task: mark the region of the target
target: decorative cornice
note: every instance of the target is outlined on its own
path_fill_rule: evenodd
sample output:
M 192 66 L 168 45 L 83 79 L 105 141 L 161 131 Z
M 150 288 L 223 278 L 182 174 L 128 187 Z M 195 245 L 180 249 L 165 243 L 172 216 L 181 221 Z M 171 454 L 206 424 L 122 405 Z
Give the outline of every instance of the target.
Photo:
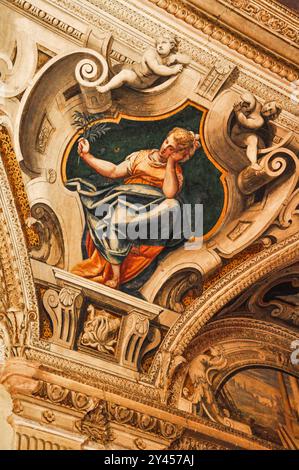
M 270 6 L 275 10 L 282 13 L 290 18 L 292 18 L 296 20 L 299 20 L 299 13 L 292 8 L 289 7 L 283 4 L 282 4 L 280 0 L 259 0 L 262 2 L 267 6 Z
M 97 400 L 92 399 L 90 396 L 70 390 L 66 388 L 46 382 L 41 380 L 39 381 L 35 390 L 33 393 L 33 396 L 50 402 L 61 406 L 73 409 L 77 411 L 86 413 L 92 410 L 97 405 Z
M 179 438 L 186 423 L 190 429 L 196 430 L 204 435 L 213 435 L 213 439 L 222 441 L 234 447 L 243 448 L 267 449 L 272 447 L 268 442 L 254 436 L 250 436 L 236 429 L 228 428 L 220 424 L 190 413 L 163 404 L 153 397 L 153 386 L 142 386 L 147 389 L 148 401 L 141 395 L 137 400 L 133 394 L 128 397 L 132 403 L 125 402 L 127 406 L 117 403 L 116 394 L 123 400 L 126 396 L 120 383 L 114 397 L 108 397 L 107 389 L 85 380 L 79 379 L 78 382 L 84 383 L 84 386 L 90 385 L 94 387 L 95 393 L 91 395 L 90 387 L 88 387 L 88 395 L 83 392 L 77 392 L 73 389 L 67 388 L 52 382 L 53 374 L 51 381 L 39 380 L 32 392 L 32 396 L 45 401 L 86 414 L 90 410 L 96 409 L 98 404 L 105 400 L 108 405 L 107 409 L 109 421 L 135 428 L 139 430 L 155 434 L 169 441 Z M 31 350 L 32 356 L 39 360 L 43 357 L 45 359 L 48 354 L 40 354 L 35 350 Z M 76 379 L 73 375 L 68 373 L 67 368 L 61 376 Z M 132 381 L 131 388 L 137 390 L 140 384 Z M 140 403 L 152 409 L 141 410 Z M 123 383 L 129 381 L 122 379 Z M 59 375 L 55 370 L 55 375 Z M 134 399 L 137 407 L 133 403 Z
M 213 442 L 205 440 L 201 438 L 197 439 L 190 437 L 184 436 L 175 440 L 168 448 L 170 450 L 174 450 L 178 451 L 182 450 L 195 451 L 207 450 L 211 451 L 218 450 L 229 450 L 229 448 L 225 447 Z
M 77 381 L 95 387 L 104 391 L 117 394 L 121 393 L 123 397 L 145 403 L 159 402 L 159 391 L 140 383 L 137 384 L 123 378 L 93 368 L 87 365 L 79 364 L 68 359 L 60 357 L 45 351 L 27 348 L 26 353 L 26 358 L 42 364 L 42 370 L 49 372 L 53 372 L 57 375 Z
M 147 47 L 147 43 L 128 32 L 128 26 L 136 30 L 150 38 L 161 35 L 165 31 L 169 32 L 170 26 L 167 30 L 164 24 L 153 16 L 145 16 L 127 5 L 123 5 L 121 1 L 115 0 L 85 0 L 86 5 L 90 4 L 89 7 L 83 9 L 82 5 L 70 0 L 48 0 L 49 2 L 60 6 L 88 22 L 88 24 L 117 36 L 123 42 L 141 53 Z M 264 84 L 263 70 L 258 71 L 257 67 L 254 73 L 254 77 L 247 73 L 246 67 L 239 67 L 239 77 L 236 78 L 236 83 L 240 86 L 250 90 L 265 100 L 270 100 L 275 99 L 283 109 L 291 113 L 296 113 L 297 107 L 290 99 L 290 91 L 286 88 L 289 86 L 285 80 L 281 85 L 281 92 Z M 179 29 L 172 25 L 171 32 L 180 35 L 180 46 L 181 50 L 190 56 L 194 62 L 208 68 L 212 68 L 217 60 L 225 59 L 225 54 L 214 51 L 212 47 L 207 48 L 198 44 L 197 46 L 187 36 L 181 37 Z M 253 46 L 248 47 L 246 46 L 239 48 L 239 53 L 254 59 L 258 66 L 264 61 L 265 67 L 269 69 L 271 60 L 267 62 L 267 54 Z M 123 29 L 117 25 L 109 23 L 108 19 L 101 16 L 96 15 L 96 6 L 123 23 L 127 27 Z M 236 40 L 233 32 L 224 38 L 224 43 L 229 39 L 232 50 L 236 50 L 236 45 L 241 44 L 240 40 Z M 285 66 L 278 58 L 277 64 L 272 71 L 279 71 L 284 78 L 287 74 Z M 208 19 L 199 20 L 198 25 L 202 24 L 203 29 L 209 36 Z M 185 20 L 189 26 L 190 20 L 186 12 Z M 171 4 L 175 10 L 176 1 L 171 0 Z M 169 4 L 170 0 L 163 0 L 164 4 Z M 232 61 L 237 65 L 237 60 Z M 174 14 L 171 9 L 170 7 L 170 13 Z M 292 74 L 290 80 L 294 78 Z M 209 24 L 213 25 L 212 21 Z
M 139 412 L 113 403 L 108 403 L 109 420 L 116 423 L 129 426 L 139 430 L 155 434 L 160 437 L 164 439 L 170 440 L 177 439 L 181 435 L 183 430 L 181 427 L 174 424 L 144 413 Z
M 299 76 L 299 70 L 288 63 L 288 61 L 280 59 L 273 54 L 269 52 L 261 46 L 257 46 L 252 40 L 244 40 L 241 35 L 233 32 L 227 27 L 217 25 L 216 20 L 212 20 L 198 10 L 192 7 L 180 0 L 148 0 L 152 3 L 201 32 L 211 38 L 244 56 L 258 65 L 291 82 L 297 80 Z
M 117 36 L 123 42 L 141 53 L 147 45 L 147 41 L 137 37 L 128 32 L 129 27 L 150 38 L 157 36 L 166 31 L 165 25 L 157 19 L 133 9 L 133 3 L 131 8 L 118 0 L 85 0 L 84 5 L 73 0 L 46 0 L 51 4 L 71 14 L 84 23 Z M 197 11 L 189 15 L 188 10 L 178 8 L 184 3 L 171 0 L 149 0 L 183 20 L 213 38 L 222 42 L 250 59 L 254 60 L 257 65 L 261 65 L 282 77 L 288 77 L 290 81 L 297 77 L 297 69 L 290 69 L 280 58 L 273 61 L 266 50 L 257 49 L 255 44 L 249 46 L 236 37 L 233 32 L 220 31 L 212 21 L 200 16 Z M 255 78 L 248 74 L 245 65 L 240 70 L 236 82 L 239 86 L 258 91 L 254 92 L 263 99 L 276 99 L 284 110 L 296 114 L 298 106 L 290 101 L 287 81 L 281 82 L 281 92 L 264 84 L 263 70 L 255 70 Z M 20 9 L 27 15 L 51 28 L 58 30 L 58 34 L 62 33 L 73 41 L 84 44 L 87 36 L 80 30 L 75 31 L 59 18 L 59 12 L 55 18 L 44 10 L 38 11 L 37 7 L 24 0 L 0 0 L 16 9 Z M 207 68 L 213 67 L 216 59 L 225 57 L 211 48 L 203 48 L 200 44 L 196 47 L 193 41 L 189 40 L 186 36 L 180 39 L 181 50 L 191 56 L 193 61 Z M 178 28 L 174 24 L 171 28 L 172 33 L 178 33 Z M 108 15 L 98 15 L 96 9 L 97 7 Z M 108 16 L 115 17 L 116 22 L 112 22 Z M 122 29 L 120 22 L 125 25 Z
M 291 10 L 275 2 L 267 0 L 266 1 L 262 0 L 219 0 L 223 5 L 231 7 L 241 15 L 250 19 L 260 26 L 271 31 L 274 35 L 281 37 L 286 41 L 297 46 L 299 45 L 299 15 Z
M 208 36 L 246 57 L 248 59 L 283 78 L 291 82 L 299 78 L 299 73 L 297 69 L 289 65 L 288 61 L 280 59 L 263 48 L 258 46 L 253 42 L 249 40 L 245 40 L 227 27 L 220 27 L 216 20 L 212 20 L 198 10 L 179 0 L 150 0 L 148 1 L 155 4 L 162 9 Z M 70 25 L 25 0 L 3 0 L 6 2 L 54 28 L 58 30 L 59 32 L 70 36 L 77 41 L 82 42 L 84 38 L 84 34 Z M 116 17 L 116 18 L 130 25 L 134 19 L 134 27 L 140 29 L 141 24 L 138 14 L 133 10 L 127 6 L 126 7 L 115 1 L 101 0 L 87 0 L 88 3 Z M 98 18 L 93 14 L 85 10 L 75 2 L 70 0 L 50 0 L 53 4 L 80 15 L 84 20 L 89 19 L 90 24 L 96 24 L 101 28 L 105 22 L 102 18 Z M 293 37 L 293 28 L 285 26 L 285 31 L 287 35 Z M 274 29 L 277 22 L 275 16 L 273 20 L 268 19 Z M 243 2 L 251 0 L 227 0 L 233 2 Z M 135 42 L 135 47 L 139 45 L 136 42 L 136 38 L 132 38 Z M 119 31 L 120 36 L 124 33 Z
M 5 0 L 5 2 L 9 4 L 18 9 L 20 9 L 27 15 L 35 17 L 36 19 L 49 26 L 53 27 L 61 33 L 67 35 L 71 37 L 77 41 L 81 42 L 83 37 L 83 32 L 82 32 L 65 22 L 54 16 L 45 10 L 38 7 L 32 3 L 26 0 Z
M 171 443 L 181 437 L 184 430 L 183 426 L 174 423 L 159 417 L 156 412 L 144 412 L 121 405 L 109 400 L 105 400 L 94 397 L 51 383 L 42 380 L 38 382 L 37 388 L 32 394 L 33 397 L 58 406 L 69 409 L 75 412 L 84 413 L 83 418 L 76 422 L 76 427 L 80 433 L 87 435 L 92 440 L 104 444 L 115 438 L 112 431 L 111 424 L 113 423 L 143 432 L 155 435 L 158 437 Z M 22 414 L 23 408 L 20 401 L 14 400 L 14 412 Z M 182 412 L 178 411 L 178 416 L 182 416 Z M 193 419 L 193 415 L 189 416 Z

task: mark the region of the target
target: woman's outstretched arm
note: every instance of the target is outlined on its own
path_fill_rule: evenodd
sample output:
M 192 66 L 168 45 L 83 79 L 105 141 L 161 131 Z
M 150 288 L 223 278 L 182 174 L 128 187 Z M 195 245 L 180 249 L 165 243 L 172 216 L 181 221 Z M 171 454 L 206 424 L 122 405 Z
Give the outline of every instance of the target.
M 90 152 L 90 147 L 89 142 L 85 139 L 80 139 L 78 146 L 78 153 L 81 158 L 92 168 L 98 173 L 105 177 L 115 179 L 124 177 L 128 175 L 128 161 L 125 161 L 117 165 L 107 161 L 95 158 Z

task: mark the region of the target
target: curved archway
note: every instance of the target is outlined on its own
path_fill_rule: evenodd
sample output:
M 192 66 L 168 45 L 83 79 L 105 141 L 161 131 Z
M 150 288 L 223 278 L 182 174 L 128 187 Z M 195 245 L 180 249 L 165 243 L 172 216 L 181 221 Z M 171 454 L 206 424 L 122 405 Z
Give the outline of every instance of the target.
M 173 370 L 173 375 L 167 384 L 166 399 L 169 404 L 185 411 L 201 416 L 225 426 L 264 438 L 280 445 L 281 441 L 285 445 L 288 438 L 296 443 L 297 430 L 296 423 L 298 411 L 295 404 L 299 391 L 298 382 L 290 382 L 294 389 L 292 399 L 294 412 L 291 407 L 287 389 L 283 377 L 299 377 L 299 368 L 291 361 L 292 345 L 297 337 L 296 329 L 292 328 L 287 328 L 275 323 L 241 316 L 222 318 L 208 323 L 197 337 L 193 339 L 186 350 L 183 358 Z M 251 404 L 246 402 L 250 394 L 243 383 L 245 379 L 254 384 L 256 391 L 251 393 L 256 395 L 260 405 L 275 409 L 276 414 L 286 414 L 286 417 L 277 419 L 277 432 L 273 433 L 267 431 L 271 419 L 263 416 L 259 419 L 258 413 L 259 407 L 252 407 L 252 417 L 250 413 Z M 279 406 L 279 397 L 274 404 L 268 396 L 267 380 L 271 382 L 274 390 L 276 373 L 270 371 L 277 371 L 280 389 L 275 392 L 278 398 L 280 393 L 285 403 L 282 412 Z M 227 385 L 239 374 L 243 374 L 245 378 L 241 380 L 240 388 L 244 388 L 245 404 L 238 400 L 236 388 L 238 384 L 231 390 Z M 259 376 L 252 378 L 248 372 L 254 370 L 265 371 Z M 238 409 L 244 405 L 244 414 Z M 263 382 L 267 391 L 263 395 Z M 259 381 L 257 386 L 255 380 Z
M 299 256 L 299 235 L 298 233 L 264 250 L 238 266 L 220 279 L 203 293 L 199 298 L 195 300 L 180 318 L 176 322 L 167 334 L 159 351 L 168 351 L 174 356 L 185 355 L 189 346 L 209 320 L 227 304 L 251 286 L 268 274 L 294 263 Z M 154 379 L 160 366 L 161 355 L 157 354 L 151 368 L 152 379 Z

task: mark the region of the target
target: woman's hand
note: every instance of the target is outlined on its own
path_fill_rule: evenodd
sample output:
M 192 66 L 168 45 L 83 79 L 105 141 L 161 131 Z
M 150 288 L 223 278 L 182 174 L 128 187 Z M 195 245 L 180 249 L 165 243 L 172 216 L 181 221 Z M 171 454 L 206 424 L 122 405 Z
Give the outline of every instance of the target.
M 128 161 L 126 160 L 119 164 L 120 165 L 115 165 L 114 163 L 94 157 L 90 152 L 90 145 L 87 139 L 81 138 L 78 142 L 78 155 L 82 158 L 84 162 L 92 168 L 98 173 L 104 177 L 113 179 L 118 178 L 122 178 L 128 176 L 129 172 L 128 167 Z
M 178 163 L 185 159 L 189 152 L 183 151 L 185 152 L 174 152 L 169 156 L 168 160 L 170 164 L 173 163 L 173 164 Z
M 81 138 L 78 143 L 78 153 L 81 158 L 84 158 L 88 153 L 89 155 L 90 149 L 90 145 L 87 139 L 83 138 Z
M 201 147 L 201 145 L 199 141 L 199 135 L 194 141 L 194 143 L 192 147 L 181 151 L 173 152 L 169 158 L 169 160 L 171 160 L 175 163 L 179 163 L 185 161 L 193 156 L 197 149 Z
M 176 166 L 176 164 L 180 164 L 184 159 L 179 155 L 174 155 L 170 157 L 169 157 L 168 161 L 171 166 Z

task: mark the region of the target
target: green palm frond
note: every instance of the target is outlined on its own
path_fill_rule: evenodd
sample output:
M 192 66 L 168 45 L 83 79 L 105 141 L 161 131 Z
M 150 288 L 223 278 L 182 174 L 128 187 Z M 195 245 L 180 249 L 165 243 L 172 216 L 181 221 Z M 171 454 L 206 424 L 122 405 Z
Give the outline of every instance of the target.
M 108 132 L 111 128 L 109 127 L 105 124 L 100 124 L 98 123 L 88 128 L 88 132 L 87 130 L 88 135 L 88 139 L 91 143 L 97 140 L 98 140 Z
M 107 133 L 111 129 L 104 123 L 96 122 L 104 116 L 101 114 L 90 114 L 83 112 L 75 111 L 73 114 L 73 120 L 72 125 L 82 132 L 82 137 L 90 141 L 91 143 L 99 139 Z

